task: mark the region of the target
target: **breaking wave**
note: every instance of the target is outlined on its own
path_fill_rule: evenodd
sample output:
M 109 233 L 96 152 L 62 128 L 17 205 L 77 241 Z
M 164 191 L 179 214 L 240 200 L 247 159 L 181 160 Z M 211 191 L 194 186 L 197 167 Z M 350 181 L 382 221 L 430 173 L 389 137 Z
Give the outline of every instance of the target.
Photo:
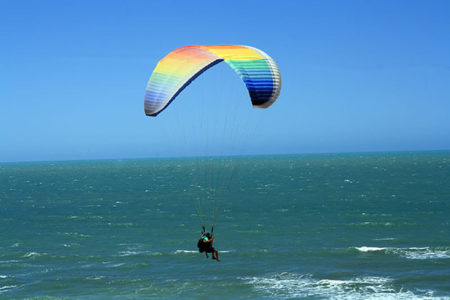
M 144 257 L 151 256 L 157 256 L 162 255 L 164 254 L 160 252 L 144 251 L 137 251 L 127 250 L 125 251 L 120 251 L 118 255 L 119 256 L 123 257 L 134 256 L 140 256 Z
M 361 247 L 354 247 L 357 251 L 366 253 L 369 252 L 378 252 L 386 254 L 391 254 L 398 255 L 405 258 L 410 259 L 426 260 L 427 259 L 446 259 L 450 258 L 450 248 L 442 247 L 433 248 L 429 247 L 416 247 L 404 248 L 382 247 L 371 247 L 363 246 Z
M 174 254 L 191 253 L 199 253 L 199 251 L 197 250 L 183 250 L 179 249 L 181 250 L 177 250 L 173 252 Z M 229 253 L 234 251 L 232 250 L 218 250 L 219 254 L 224 253 Z
M 250 285 L 265 297 L 273 297 L 281 299 L 304 298 L 320 298 L 343 299 L 424 299 L 439 298 L 434 296 L 432 291 L 411 291 L 394 285 L 392 279 L 383 277 L 357 277 L 344 280 L 326 279 L 321 279 L 315 278 L 311 275 L 304 275 L 292 273 L 281 273 L 268 277 L 245 277 L 241 278 L 246 284 Z
M 30 252 L 29 252 L 24 255 L 22 256 L 25 258 L 30 258 L 42 256 L 47 255 L 47 253 Z

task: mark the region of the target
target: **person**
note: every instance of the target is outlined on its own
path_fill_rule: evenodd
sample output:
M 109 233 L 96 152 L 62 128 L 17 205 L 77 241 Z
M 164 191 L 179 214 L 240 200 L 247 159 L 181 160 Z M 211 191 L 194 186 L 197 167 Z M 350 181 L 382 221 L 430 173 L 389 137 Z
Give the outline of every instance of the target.
M 207 234 L 202 233 L 201 237 L 198 242 L 197 244 L 200 253 L 205 252 L 206 258 L 209 258 L 208 253 L 212 253 L 212 259 L 213 259 L 219 262 L 218 251 L 213 247 L 213 243 L 214 237 L 209 233 L 205 233 Z

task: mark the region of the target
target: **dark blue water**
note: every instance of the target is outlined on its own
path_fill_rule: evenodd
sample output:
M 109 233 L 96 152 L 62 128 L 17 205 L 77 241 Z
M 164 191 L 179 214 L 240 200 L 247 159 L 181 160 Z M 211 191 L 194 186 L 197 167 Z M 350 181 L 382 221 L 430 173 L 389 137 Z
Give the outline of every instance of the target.
M 206 162 L 199 159 L 176 159 L 0 164 L 0 298 L 15 299 L 49 297 L 45 299 L 264 299 L 450 299 L 450 152 L 430 152 L 260 157 L 218 158 Z M 221 262 L 216 262 L 197 252 L 196 246 L 203 219 L 209 227 L 217 217 L 215 246 L 219 251 Z

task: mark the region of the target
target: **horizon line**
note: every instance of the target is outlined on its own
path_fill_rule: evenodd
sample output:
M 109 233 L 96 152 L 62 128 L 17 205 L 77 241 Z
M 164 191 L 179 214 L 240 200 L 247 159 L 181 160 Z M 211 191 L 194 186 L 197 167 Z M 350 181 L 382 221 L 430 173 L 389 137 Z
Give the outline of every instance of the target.
M 0 161 L 0 164 L 31 163 L 53 163 L 76 162 L 105 161 L 121 161 L 144 160 L 156 160 L 195 159 L 199 159 L 230 158 L 240 158 L 263 157 L 286 156 L 316 156 L 339 155 L 358 155 L 385 154 L 393 154 L 397 153 L 402 154 L 427 153 L 434 152 L 450 152 L 450 149 L 430 149 L 428 150 L 390 150 L 368 151 L 352 151 L 330 152 L 323 152 L 285 153 L 261 154 L 263 153 L 245 154 L 209 155 L 188 155 L 160 156 L 138 157 L 107 158 L 98 158 L 76 159 L 66 159 L 44 160 L 28 160 L 6 161 Z

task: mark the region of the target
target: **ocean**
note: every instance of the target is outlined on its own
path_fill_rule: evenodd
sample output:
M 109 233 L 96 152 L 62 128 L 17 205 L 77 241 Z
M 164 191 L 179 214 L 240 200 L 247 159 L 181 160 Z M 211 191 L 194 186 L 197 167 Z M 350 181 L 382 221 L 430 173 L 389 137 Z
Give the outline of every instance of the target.
M 408 153 L 377 153 L 268 156 L 199 158 L 8 163 L 0 163 L 0 299 L 450 299 L 450 152 L 412 152 Z M 203 220 L 208 231 L 214 220 L 215 248 L 219 251 L 220 263 L 196 251 Z

